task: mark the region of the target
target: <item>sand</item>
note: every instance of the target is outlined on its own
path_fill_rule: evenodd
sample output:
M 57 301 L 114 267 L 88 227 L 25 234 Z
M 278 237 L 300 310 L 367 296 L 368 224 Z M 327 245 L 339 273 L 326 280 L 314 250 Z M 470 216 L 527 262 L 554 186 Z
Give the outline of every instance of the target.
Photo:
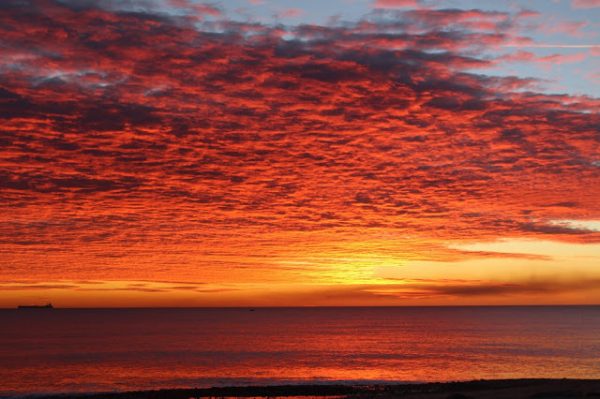
M 464 382 L 415 384 L 358 386 L 342 385 L 301 385 L 250 387 L 229 387 L 198 389 L 176 389 L 111 393 L 66 394 L 34 396 L 39 399 L 177 399 L 204 398 L 274 398 L 307 397 L 329 399 L 380 399 L 402 398 L 411 399 L 547 399 L 600 398 L 600 380 L 546 379 L 520 379 L 518 380 L 487 380 Z

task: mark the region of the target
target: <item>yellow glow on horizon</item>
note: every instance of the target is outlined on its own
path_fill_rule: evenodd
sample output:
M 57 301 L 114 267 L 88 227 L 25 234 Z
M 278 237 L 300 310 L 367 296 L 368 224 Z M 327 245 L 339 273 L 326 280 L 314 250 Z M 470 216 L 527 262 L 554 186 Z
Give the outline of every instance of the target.
M 344 246 L 329 254 L 323 251 L 304 254 L 291 252 L 286 257 L 281 256 L 258 270 L 242 270 L 226 282 L 216 275 L 206 279 L 186 277 L 162 280 L 114 279 L 23 281 L 1 283 L 0 307 L 13 307 L 20 304 L 52 302 L 61 307 L 176 306 L 240 306 L 401 305 L 442 305 L 461 304 L 600 303 L 600 244 L 577 244 L 551 241 L 514 239 L 464 244 L 452 244 L 449 249 L 462 255 L 452 253 L 437 260 L 411 259 L 410 255 L 402 258 L 385 251 L 367 250 L 369 242 L 356 243 L 349 247 L 366 249 L 364 253 L 349 251 Z M 490 295 L 486 294 L 485 287 L 490 287 Z

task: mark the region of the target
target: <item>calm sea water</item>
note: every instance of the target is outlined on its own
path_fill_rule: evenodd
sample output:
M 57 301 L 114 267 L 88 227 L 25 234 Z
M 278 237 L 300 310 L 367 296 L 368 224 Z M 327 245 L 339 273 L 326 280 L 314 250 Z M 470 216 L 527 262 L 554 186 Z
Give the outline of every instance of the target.
M 434 381 L 488 378 L 543 377 L 600 378 L 600 307 L 467 307 L 461 308 L 332 308 L 238 309 L 178 309 L 80 310 L 70 309 L 40 310 L 0 310 L 0 396 L 44 392 L 105 391 L 175 387 L 345 381 Z

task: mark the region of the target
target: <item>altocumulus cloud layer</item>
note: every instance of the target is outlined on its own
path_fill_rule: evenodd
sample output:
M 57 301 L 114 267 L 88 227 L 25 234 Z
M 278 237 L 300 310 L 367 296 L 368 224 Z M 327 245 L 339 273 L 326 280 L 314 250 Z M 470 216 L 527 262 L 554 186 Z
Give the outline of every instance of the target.
M 489 48 L 531 41 L 517 34 L 517 26 L 533 14 L 448 9 L 376 10 L 359 21 L 326 25 L 273 26 L 229 20 L 217 6 L 175 2 L 170 13 L 150 2 L 10 0 L 0 2 L 0 252 L 0 278 L 45 281 L 68 279 L 172 280 L 220 282 L 342 280 L 339 269 L 351 277 L 366 253 L 374 258 L 447 261 L 498 256 L 493 253 L 453 250 L 448 243 L 506 238 L 539 238 L 581 243 L 600 243 L 600 232 L 555 221 L 600 219 L 600 99 L 543 93 L 535 79 L 486 76 L 483 69 L 504 61 L 489 55 Z M 463 287 L 446 289 L 461 294 Z

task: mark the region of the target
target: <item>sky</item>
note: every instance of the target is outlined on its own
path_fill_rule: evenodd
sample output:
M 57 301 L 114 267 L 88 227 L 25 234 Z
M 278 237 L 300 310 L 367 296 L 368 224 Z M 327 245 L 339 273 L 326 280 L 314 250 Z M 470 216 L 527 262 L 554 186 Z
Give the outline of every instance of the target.
M 187 0 L 5 0 L 0 3 L 0 307 L 51 302 L 58 307 L 223 306 L 326 306 L 600 304 L 600 2 L 596 0 L 525 1 L 363 0 L 303 1 L 236 0 L 207 3 Z

